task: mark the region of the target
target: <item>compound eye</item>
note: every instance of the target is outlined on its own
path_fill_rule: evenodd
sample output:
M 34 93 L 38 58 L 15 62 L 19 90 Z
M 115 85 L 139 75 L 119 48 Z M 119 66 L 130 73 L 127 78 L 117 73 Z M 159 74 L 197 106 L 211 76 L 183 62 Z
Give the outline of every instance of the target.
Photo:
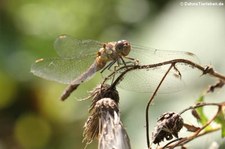
M 126 40 L 121 40 L 117 42 L 115 46 L 116 53 L 117 51 L 118 53 L 119 54 L 123 56 L 127 56 L 129 54 L 131 47 L 128 41 Z
M 121 52 L 123 50 L 124 46 L 124 42 L 122 41 L 118 41 L 115 46 L 115 48 L 117 52 Z

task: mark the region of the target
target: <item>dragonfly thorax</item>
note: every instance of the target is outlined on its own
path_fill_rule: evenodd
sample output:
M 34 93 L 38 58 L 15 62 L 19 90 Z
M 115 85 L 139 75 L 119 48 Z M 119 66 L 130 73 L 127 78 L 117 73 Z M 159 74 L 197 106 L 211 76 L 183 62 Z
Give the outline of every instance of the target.
M 107 62 L 114 61 L 120 61 L 123 56 L 127 56 L 129 54 L 131 47 L 128 41 L 124 40 L 121 40 L 117 42 L 110 42 L 103 44 L 103 47 L 98 50 L 96 61 L 99 68 L 103 68 L 106 64 Z
M 98 52 L 98 56 L 100 60 L 101 58 L 101 61 L 105 61 L 108 62 L 114 60 L 116 61 L 120 58 L 120 54 L 116 52 L 115 47 L 116 42 L 110 42 L 105 44 L 104 44 L 102 48 L 101 47 L 99 51 Z

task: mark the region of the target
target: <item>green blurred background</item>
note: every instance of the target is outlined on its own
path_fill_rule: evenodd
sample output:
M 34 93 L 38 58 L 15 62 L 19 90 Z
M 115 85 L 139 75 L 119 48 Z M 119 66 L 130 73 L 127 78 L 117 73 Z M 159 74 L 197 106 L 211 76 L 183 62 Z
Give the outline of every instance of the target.
M 98 0 L 50 0 L 46 1 L 42 0 L 37 1 L 33 0 L 0 0 L 0 149 L 83 149 L 86 143 L 82 143 L 82 136 L 83 126 L 87 118 L 90 101 L 78 101 L 75 97 L 83 96 L 85 94 L 98 83 L 99 78 L 98 76 L 84 85 L 74 94 L 64 102 L 60 101 L 59 97 L 65 86 L 57 83 L 41 79 L 34 76 L 30 73 L 30 66 L 37 58 L 57 56 L 52 46 L 55 38 L 61 34 L 68 34 L 80 39 L 91 39 L 103 41 L 126 39 L 138 44 L 167 50 L 189 51 L 195 53 L 198 57 L 203 65 L 210 64 L 220 72 L 225 73 L 225 6 L 182 6 L 186 2 L 191 2 L 180 0 L 176 1 L 172 0 Z M 145 107 L 149 94 L 144 94 L 131 92 L 119 89 L 121 98 L 120 105 L 122 120 L 129 134 L 133 149 L 146 148 L 144 119 Z M 183 91 L 169 94 L 159 95 L 150 110 L 151 116 L 151 131 L 155 123 L 156 119 L 162 113 L 169 111 L 174 111 L 178 112 L 190 105 L 194 104 L 194 102 L 207 86 L 215 81 L 208 77 L 200 77 L 198 74 L 189 76 L 186 87 Z M 190 143 L 188 147 L 195 148 L 206 148 L 223 144 L 224 140 L 220 139 L 220 132 L 201 138 L 205 143 L 200 145 L 199 139 Z M 218 102 L 224 100 L 225 97 L 223 89 L 207 97 L 207 101 Z M 90 148 L 97 148 L 97 141 L 87 147 Z M 189 119 L 188 123 L 197 123 Z M 218 1 L 225 4 L 223 0 Z M 216 2 L 212 0 L 207 2 Z

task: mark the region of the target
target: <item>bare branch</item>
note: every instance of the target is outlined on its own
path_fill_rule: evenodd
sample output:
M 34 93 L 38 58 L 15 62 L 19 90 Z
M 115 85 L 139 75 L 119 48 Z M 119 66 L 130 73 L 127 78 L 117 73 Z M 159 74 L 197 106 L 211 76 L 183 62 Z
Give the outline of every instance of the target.
M 160 82 L 154 91 L 147 104 L 146 109 L 146 134 L 147 144 L 148 148 L 150 148 L 150 144 L 149 129 L 149 113 L 148 113 L 150 105 L 152 102 L 155 96 L 161 85 L 170 71 L 174 66 L 174 64 L 171 64 L 171 65 L 162 78 Z
M 117 78 L 112 85 L 112 87 L 114 87 L 121 81 L 125 74 L 131 71 L 138 69 L 148 69 L 155 68 L 166 65 L 171 65 L 172 63 L 175 67 L 176 64 L 185 64 L 190 67 L 197 69 L 201 71 L 203 75 L 209 74 L 209 75 L 218 79 L 222 81 L 223 82 L 225 82 L 225 76 L 215 71 L 214 70 L 214 69 L 208 66 L 204 67 L 196 63 L 189 60 L 183 59 L 175 59 L 171 60 L 158 63 L 146 65 L 128 65 L 120 67 L 115 71 L 113 72 L 104 79 L 102 83 L 103 84 L 113 76 L 117 73 L 122 71 L 118 77 Z

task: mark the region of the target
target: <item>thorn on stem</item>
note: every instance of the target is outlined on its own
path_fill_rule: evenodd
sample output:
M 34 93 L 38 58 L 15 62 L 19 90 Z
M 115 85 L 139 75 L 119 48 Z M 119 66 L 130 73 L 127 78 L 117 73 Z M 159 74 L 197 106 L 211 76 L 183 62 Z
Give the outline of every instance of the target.
M 202 75 L 203 75 L 214 72 L 213 68 L 211 67 L 213 66 L 206 66 L 203 71 Z

